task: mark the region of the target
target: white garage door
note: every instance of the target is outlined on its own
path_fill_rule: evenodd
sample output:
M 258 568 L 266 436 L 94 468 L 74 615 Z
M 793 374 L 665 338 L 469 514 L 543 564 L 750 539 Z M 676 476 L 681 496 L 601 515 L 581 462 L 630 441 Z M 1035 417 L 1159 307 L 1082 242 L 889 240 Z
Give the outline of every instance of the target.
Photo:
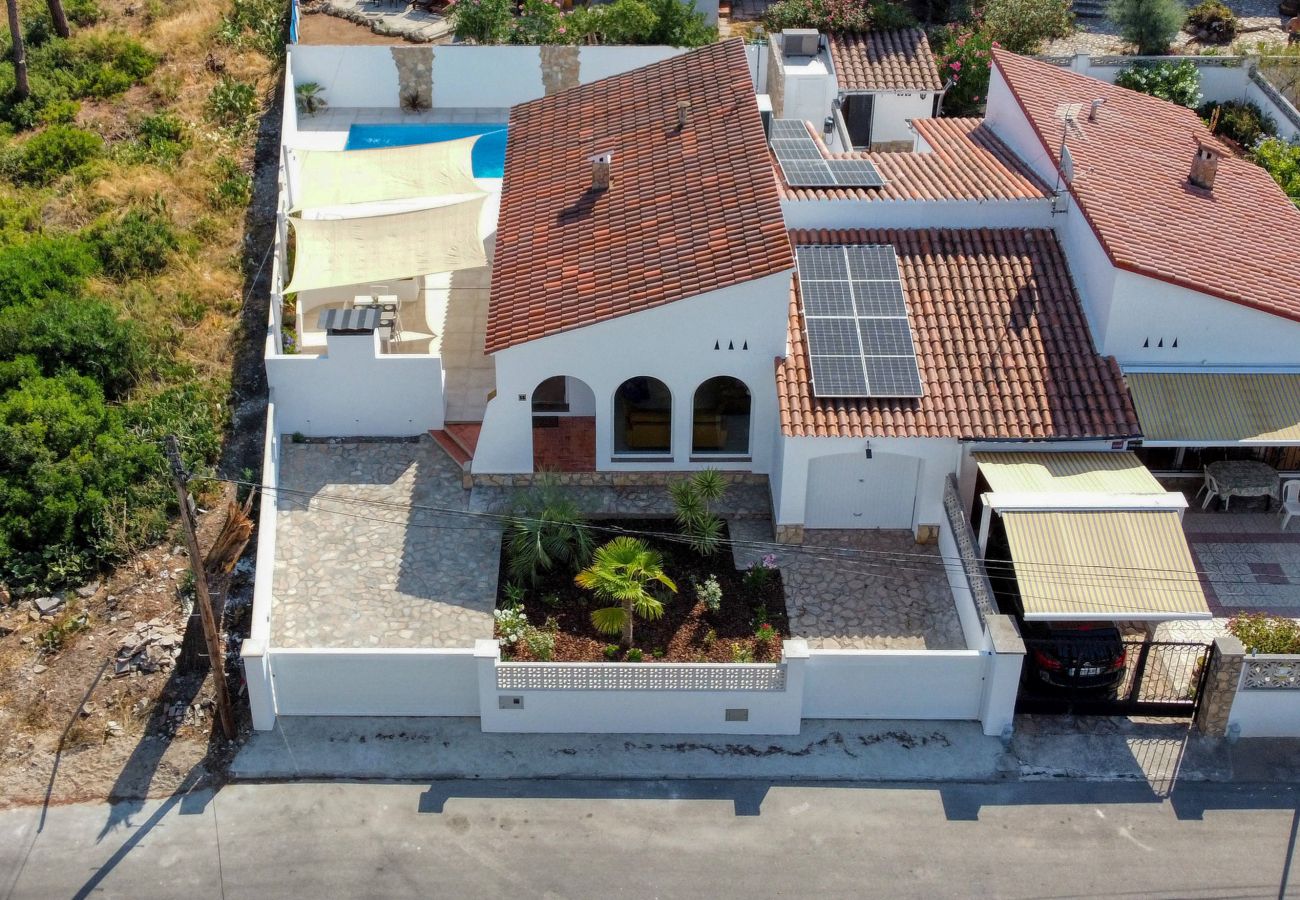
M 809 464 L 805 519 L 805 528 L 911 528 L 920 461 L 914 457 L 877 453 L 869 460 L 863 451 L 814 459 Z

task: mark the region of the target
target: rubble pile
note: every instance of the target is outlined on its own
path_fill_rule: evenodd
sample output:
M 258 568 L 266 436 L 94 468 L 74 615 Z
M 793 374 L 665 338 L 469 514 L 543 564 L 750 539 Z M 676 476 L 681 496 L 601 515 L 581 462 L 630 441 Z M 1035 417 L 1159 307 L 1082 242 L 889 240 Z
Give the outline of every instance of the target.
M 175 628 L 158 618 L 139 624 L 124 637 L 118 649 L 115 661 L 115 675 L 122 675 L 134 672 L 151 673 L 171 668 L 179 654 L 182 638 Z

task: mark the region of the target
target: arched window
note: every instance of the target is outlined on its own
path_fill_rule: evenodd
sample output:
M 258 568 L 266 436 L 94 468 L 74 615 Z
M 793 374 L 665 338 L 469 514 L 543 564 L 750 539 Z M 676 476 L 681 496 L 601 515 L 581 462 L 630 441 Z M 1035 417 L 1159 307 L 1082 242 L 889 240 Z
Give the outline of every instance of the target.
M 672 414 L 672 399 L 670 391 L 663 382 L 651 377 L 640 376 L 626 380 L 616 391 L 614 401 L 614 452 L 619 453 L 647 453 L 666 454 L 671 452 Z
M 749 456 L 751 401 L 750 392 L 744 383 L 733 377 L 722 376 L 709 379 L 700 385 L 694 396 L 692 454 L 714 453 L 741 456 Z

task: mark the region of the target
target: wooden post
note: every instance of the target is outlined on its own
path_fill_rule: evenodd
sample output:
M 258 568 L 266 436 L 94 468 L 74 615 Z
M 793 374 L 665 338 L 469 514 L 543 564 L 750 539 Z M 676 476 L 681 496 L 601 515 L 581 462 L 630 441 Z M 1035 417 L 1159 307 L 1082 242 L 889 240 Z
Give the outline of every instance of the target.
M 166 443 L 166 450 L 171 469 L 180 508 L 180 517 L 195 584 L 196 602 L 199 609 L 213 677 L 218 715 L 223 732 L 228 739 L 233 739 L 236 734 L 234 714 L 226 684 L 220 636 L 209 593 L 205 569 L 189 504 L 188 478 L 183 468 L 175 435 L 168 435 Z

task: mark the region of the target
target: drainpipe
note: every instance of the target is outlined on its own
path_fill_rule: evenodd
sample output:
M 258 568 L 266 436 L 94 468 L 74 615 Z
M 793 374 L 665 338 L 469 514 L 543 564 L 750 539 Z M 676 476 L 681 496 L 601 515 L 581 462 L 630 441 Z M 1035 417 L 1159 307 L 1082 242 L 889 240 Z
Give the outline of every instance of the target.
M 935 113 L 936 118 L 942 116 L 942 108 L 943 100 L 946 94 L 955 83 L 954 77 L 949 77 L 939 92 L 937 98 Z

